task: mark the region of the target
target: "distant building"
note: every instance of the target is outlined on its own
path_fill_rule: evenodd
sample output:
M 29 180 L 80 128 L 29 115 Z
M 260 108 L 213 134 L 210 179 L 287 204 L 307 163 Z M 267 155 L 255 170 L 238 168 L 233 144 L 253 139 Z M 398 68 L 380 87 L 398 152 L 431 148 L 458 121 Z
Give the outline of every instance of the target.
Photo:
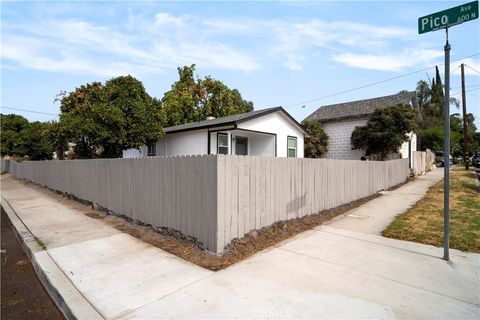
M 354 150 L 351 144 L 351 135 L 356 126 L 366 126 L 369 117 L 376 109 L 399 104 L 411 105 L 413 109 L 417 105 L 415 92 L 402 92 L 397 94 L 369 99 L 330 105 L 320 107 L 305 119 L 314 119 L 321 122 L 327 135 L 329 136 L 329 141 L 328 152 L 324 158 L 337 159 L 345 159 L 360 160 L 366 153 L 362 150 Z M 409 134 L 410 140 L 404 143 L 398 151 L 402 158 L 412 158 L 412 152 L 416 150 L 416 136 L 413 132 Z M 397 155 L 391 155 L 393 158 Z
M 123 158 L 132 158 L 150 156 L 168 156 L 191 155 L 220 154 L 304 158 L 304 138 L 307 134 L 299 123 L 281 107 L 275 107 L 221 118 L 217 118 L 165 128 L 165 136 L 155 144 L 138 149 L 130 149 L 123 151 Z

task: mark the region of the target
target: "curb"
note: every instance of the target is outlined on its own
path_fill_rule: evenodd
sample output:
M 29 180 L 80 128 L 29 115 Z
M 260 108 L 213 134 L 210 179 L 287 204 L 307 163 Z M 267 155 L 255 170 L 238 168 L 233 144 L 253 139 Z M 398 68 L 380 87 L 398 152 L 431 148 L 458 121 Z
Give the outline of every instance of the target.
M 101 315 L 81 294 L 50 256 L 46 249 L 41 248 L 35 237 L 17 215 L 6 199 L 1 195 L 1 209 L 6 215 L 6 219 L 17 239 L 31 262 L 37 276 L 40 281 L 58 308 L 65 318 L 70 320 L 85 319 L 105 319 Z

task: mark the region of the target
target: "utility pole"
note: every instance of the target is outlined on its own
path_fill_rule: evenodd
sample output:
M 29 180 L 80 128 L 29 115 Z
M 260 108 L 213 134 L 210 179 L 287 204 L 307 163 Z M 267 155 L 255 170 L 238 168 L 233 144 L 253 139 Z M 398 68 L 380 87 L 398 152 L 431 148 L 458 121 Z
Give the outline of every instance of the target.
M 446 28 L 446 43 L 444 47 L 445 55 L 445 72 L 444 117 L 444 254 L 443 259 L 449 262 L 449 190 L 449 183 L 450 179 L 449 175 L 450 163 L 450 101 L 450 53 L 451 47 L 448 40 L 448 24 Z
M 465 166 L 465 170 L 469 170 L 468 153 L 468 134 L 467 130 L 468 130 L 467 122 L 466 103 L 465 84 L 464 67 L 464 63 L 462 63 L 461 66 L 461 74 L 462 92 L 462 96 L 463 118 L 463 131 L 464 135 L 463 152 L 464 155 L 463 158 Z
M 445 10 L 424 16 L 418 19 L 418 33 L 421 34 L 428 32 L 444 29 L 446 30 L 446 42 L 444 47 L 445 55 L 445 90 L 444 113 L 444 254 L 443 259 L 449 261 L 449 183 L 450 179 L 449 175 L 450 145 L 450 81 L 450 53 L 451 47 L 448 40 L 448 31 L 450 27 L 479 18 L 478 0 L 472 2 Z M 462 77 L 463 75 L 463 65 L 462 67 Z

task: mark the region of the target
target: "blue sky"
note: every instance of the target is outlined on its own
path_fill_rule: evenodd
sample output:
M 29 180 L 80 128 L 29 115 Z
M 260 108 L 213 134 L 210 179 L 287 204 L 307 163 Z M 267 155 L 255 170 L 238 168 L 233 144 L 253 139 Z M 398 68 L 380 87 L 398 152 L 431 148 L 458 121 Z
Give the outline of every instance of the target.
M 413 90 L 419 80 L 434 77 L 434 66 L 439 64 L 443 74 L 444 30 L 417 35 L 417 18 L 467 2 L 438 1 L 372 1 L 328 2 L 324 1 L 290 2 L 207 2 L 203 1 L 183 2 L 128 1 L 48 2 L 1 2 L 1 112 L 22 114 L 30 120 L 50 121 L 56 116 L 10 110 L 6 107 L 58 114 L 59 104 L 53 104 L 54 96 L 63 89 L 69 92 L 83 84 L 94 81 L 104 81 L 116 76 L 130 74 L 141 80 L 151 95 L 160 99 L 177 78 L 177 66 L 196 64 L 199 77 L 209 75 L 240 91 L 245 99 L 253 101 L 256 109 L 282 105 L 298 120 L 302 120 L 319 106 L 397 93 L 401 90 Z M 472 57 L 452 63 L 451 93 L 460 99 L 460 62 L 466 63 L 467 111 L 473 113 L 480 129 L 480 19 L 450 29 L 451 59 L 456 60 L 468 56 Z M 396 77 L 400 78 L 346 93 L 330 96 L 340 92 Z M 429 69 L 406 76 L 399 77 L 425 68 Z

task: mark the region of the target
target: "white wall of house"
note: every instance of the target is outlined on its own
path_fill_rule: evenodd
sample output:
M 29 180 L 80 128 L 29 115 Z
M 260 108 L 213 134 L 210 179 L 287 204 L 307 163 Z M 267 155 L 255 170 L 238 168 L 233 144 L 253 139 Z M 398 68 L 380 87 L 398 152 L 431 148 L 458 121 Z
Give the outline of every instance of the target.
M 277 157 L 287 157 L 287 137 L 292 136 L 297 138 L 297 158 L 304 158 L 304 136 L 303 131 L 298 128 L 288 117 L 279 112 L 275 112 L 264 116 L 240 123 L 237 127 L 242 129 L 273 133 L 277 135 Z
M 217 133 L 228 133 L 229 154 L 235 154 L 235 141 L 236 137 L 244 137 L 248 138 L 248 154 L 260 156 L 275 156 L 275 150 L 277 157 L 287 157 L 287 137 L 297 137 L 297 158 L 304 158 L 304 132 L 294 124 L 290 119 L 279 112 L 275 112 L 238 124 L 237 129 L 230 129 L 233 127 L 221 127 L 222 131 L 215 127 L 215 132 L 210 132 L 210 154 L 217 154 Z M 156 143 L 156 156 L 199 155 L 208 154 L 208 129 L 202 129 L 176 133 L 172 133 L 167 135 Z M 147 148 L 145 147 L 139 150 L 133 149 L 126 150 L 122 153 L 124 158 L 141 157 L 147 156 Z
M 200 130 L 196 131 L 192 131 L 170 134 L 165 136 L 155 144 L 156 148 L 155 156 L 167 156 L 190 155 L 203 155 L 207 154 L 208 147 L 207 134 L 207 130 Z M 139 149 L 129 149 L 123 151 L 123 158 L 135 158 L 148 156 L 148 150 L 146 146 Z
M 227 130 L 229 131 L 210 132 L 211 139 L 210 150 L 210 154 L 217 154 L 217 133 L 223 133 L 228 135 L 229 149 L 229 154 L 236 154 L 235 141 L 236 137 L 244 137 L 248 139 L 248 154 L 258 156 L 275 156 L 275 136 L 270 134 L 265 134 L 250 132 L 239 130 Z
M 367 123 L 367 118 L 361 118 L 359 119 L 354 119 L 324 123 L 323 126 L 325 132 L 329 137 L 328 153 L 326 154 L 325 158 L 334 159 L 341 159 L 360 160 L 365 154 L 363 150 L 352 150 L 351 139 L 351 134 L 356 126 L 365 126 Z
M 260 156 L 275 156 L 275 136 L 272 135 L 256 134 L 241 131 L 236 134 L 239 136 L 243 136 L 248 138 L 248 142 L 249 154 L 259 155 Z M 235 142 L 234 145 L 234 154 L 235 152 Z
M 157 156 L 167 156 L 190 155 L 203 155 L 208 154 L 208 147 L 207 149 L 208 141 L 207 130 L 198 130 L 192 131 L 169 134 L 167 135 L 157 143 Z
M 401 147 L 399 151 L 400 154 L 402 159 L 408 158 L 413 159 L 413 152 L 417 150 L 417 135 L 413 132 L 408 134 L 410 141 L 404 142 Z M 411 159 L 410 165 L 412 165 L 412 161 Z M 409 145 L 410 143 L 410 147 L 409 149 Z M 410 155 L 409 153 L 410 150 Z
M 138 158 L 146 156 L 146 151 L 144 155 L 144 148 L 136 149 L 132 148 L 132 149 L 123 150 L 122 153 L 122 157 L 125 158 Z

